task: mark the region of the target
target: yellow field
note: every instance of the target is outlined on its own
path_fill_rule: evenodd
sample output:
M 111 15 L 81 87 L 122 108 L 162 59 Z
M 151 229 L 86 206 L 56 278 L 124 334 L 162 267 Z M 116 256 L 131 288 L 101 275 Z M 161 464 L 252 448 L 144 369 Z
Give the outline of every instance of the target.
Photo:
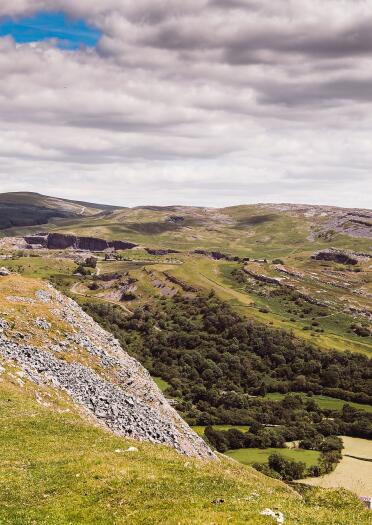
M 372 460 L 372 441 L 365 440 L 357 438 L 343 437 L 344 446 L 343 457 L 341 462 L 331 474 L 318 478 L 309 478 L 301 482 L 314 486 L 326 488 L 338 488 L 343 487 L 348 489 L 360 496 L 372 496 L 372 461 L 364 461 L 360 459 L 356 459 L 348 456 L 349 455 Z

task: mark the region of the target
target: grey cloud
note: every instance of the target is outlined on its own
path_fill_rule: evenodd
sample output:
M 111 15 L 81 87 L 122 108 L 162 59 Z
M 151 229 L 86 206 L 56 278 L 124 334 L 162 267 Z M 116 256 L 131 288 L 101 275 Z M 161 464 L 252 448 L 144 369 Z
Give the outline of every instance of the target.
M 341 100 L 347 101 L 372 102 L 372 77 L 361 79 L 352 79 L 343 77 L 335 81 L 302 82 L 298 84 L 292 82 L 278 83 L 274 82 L 266 86 L 262 86 L 258 100 L 262 104 L 282 104 L 288 106 L 322 105 L 335 107 Z
M 61 9 L 76 17 L 84 17 L 102 30 L 103 36 L 96 50 L 81 50 L 69 53 L 56 49 L 53 42 L 18 46 L 9 38 L 0 38 L 0 188 L 16 187 L 63 193 L 69 183 L 80 197 L 105 196 L 106 203 L 125 195 L 131 200 L 120 204 L 162 203 L 218 204 L 257 200 L 299 201 L 328 199 L 337 204 L 363 199 L 364 207 L 372 193 L 368 188 L 372 154 L 370 139 L 372 131 L 372 50 L 371 13 L 366 2 L 332 0 L 269 1 L 217 0 L 105 0 L 1 0 L 0 15 L 22 16 L 43 9 Z M 350 187 L 349 174 L 359 180 Z M 321 191 L 314 187 L 313 180 L 320 181 Z M 334 193 L 325 194 L 333 187 Z

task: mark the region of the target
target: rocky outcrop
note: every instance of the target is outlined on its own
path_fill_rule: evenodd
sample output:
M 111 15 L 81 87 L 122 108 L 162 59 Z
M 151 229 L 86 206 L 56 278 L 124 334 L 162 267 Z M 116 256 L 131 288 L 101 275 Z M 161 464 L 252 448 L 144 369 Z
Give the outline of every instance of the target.
M 61 250 L 68 249 L 72 249 L 95 252 L 100 252 L 108 249 L 121 250 L 133 249 L 138 245 L 127 241 L 116 240 L 110 241 L 94 237 L 82 237 L 69 234 L 55 233 L 50 233 L 45 235 L 40 235 L 28 236 L 24 238 L 27 243 L 32 246 L 37 245 L 50 249 L 57 249 Z
M 167 218 L 167 222 L 170 222 L 176 224 L 180 224 L 184 222 L 185 220 L 184 216 L 172 215 Z
M 267 284 L 282 285 L 281 279 L 279 278 L 270 277 L 265 275 L 256 273 L 246 267 L 243 270 L 245 274 L 246 274 L 256 280 Z
M 237 256 L 234 256 L 217 251 L 208 251 L 200 249 L 196 249 L 193 253 L 199 255 L 203 255 L 211 258 L 215 260 L 224 260 L 232 262 L 247 262 L 251 259 L 247 258 L 241 258 Z
M 170 254 L 176 254 L 180 253 L 179 251 L 171 249 L 155 249 L 145 248 L 146 252 L 151 255 L 158 256 L 162 256 Z
M 44 248 L 48 247 L 47 246 L 47 235 L 33 235 L 31 236 L 27 236 L 23 238 L 26 242 L 26 243 L 32 246 L 38 245 Z
M 167 279 L 169 281 L 181 287 L 183 291 L 188 292 L 195 293 L 201 290 L 197 288 L 174 276 L 168 272 L 163 271 L 163 273 Z
M 32 301 L 32 305 L 39 303 L 41 308 L 47 308 L 48 326 L 44 322 L 42 327 L 39 318 L 33 330 L 40 329 L 39 339 L 45 341 L 37 346 L 25 343 L 25 335 L 20 342 L 18 323 L 10 330 L 7 321 L 3 320 L 3 331 L 0 335 L 0 356 L 20 367 L 27 378 L 39 385 L 46 385 L 66 391 L 73 401 L 85 410 L 91 417 L 119 435 L 169 446 L 186 455 L 209 459 L 216 457 L 202 439 L 194 433 L 170 405 L 145 369 L 125 352 L 114 338 L 94 322 L 76 303 L 57 292 L 51 287 L 42 285 L 45 289 L 38 290 L 32 297 L 26 296 L 24 300 Z M 59 323 L 63 323 L 64 329 L 58 342 L 50 335 Z M 82 352 L 86 355 L 82 364 L 79 359 Z M 22 282 L 18 294 L 23 292 Z M 68 359 L 62 356 L 69 354 Z

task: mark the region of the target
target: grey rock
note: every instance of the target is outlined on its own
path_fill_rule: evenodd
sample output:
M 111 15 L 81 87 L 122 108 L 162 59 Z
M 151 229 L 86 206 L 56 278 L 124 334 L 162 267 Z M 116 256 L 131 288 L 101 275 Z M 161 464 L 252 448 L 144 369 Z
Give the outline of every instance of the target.
M 50 330 L 51 326 L 45 319 L 41 318 L 37 318 L 35 322 L 38 327 L 43 329 L 44 330 Z
M 8 339 L 5 335 L 0 333 L 0 356 L 17 364 L 28 379 L 39 385 L 51 385 L 68 393 L 74 402 L 80 405 L 95 418 L 116 434 L 169 446 L 186 455 L 209 459 L 217 458 L 203 440 L 196 435 L 169 404 L 148 373 L 138 362 L 123 351 L 117 340 L 99 326 L 72 301 L 50 287 L 49 299 L 54 312 L 62 320 L 70 325 L 71 332 L 64 340 L 79 346 L 98 359 L 102 366 L 93 369 L 78 362 L 67 362 L 58 358 L 58 352 L 54 353 L 52 344 L 43 348 L 27 345 L 25 341 Z M 46 297 L 43 293 L 39 298 Z

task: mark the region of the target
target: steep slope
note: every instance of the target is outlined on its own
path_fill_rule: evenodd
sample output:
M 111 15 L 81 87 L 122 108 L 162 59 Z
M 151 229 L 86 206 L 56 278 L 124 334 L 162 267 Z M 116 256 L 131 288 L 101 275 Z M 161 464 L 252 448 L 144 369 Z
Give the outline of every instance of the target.
M 71 300 L 66 298 L 44 283 L 14 275 L 0 278 L 1 307 L 5 313 L 0 321 L 4 333 L 0 334 L 0 355 L 19 366 L 27 378 L 39 385 L 51 385 L 66 392 L 92 417 L 118 434 L 169 446 L 187 455 L 205 458 L 215 457 L 202 440 L 193 432 L 168 403 L 143 367 L 123 351 L 117 341 L 100 327 Z

